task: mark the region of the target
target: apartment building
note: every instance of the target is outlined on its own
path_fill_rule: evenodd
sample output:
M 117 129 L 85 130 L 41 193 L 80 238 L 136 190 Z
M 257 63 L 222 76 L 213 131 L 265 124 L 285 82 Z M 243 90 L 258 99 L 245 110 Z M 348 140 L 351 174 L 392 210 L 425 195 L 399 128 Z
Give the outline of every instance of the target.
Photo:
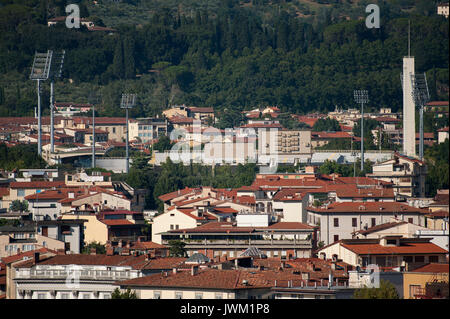
M 425 216 L 428 212 L 428 210 L 417 208 L 397 202 L 344 202 L 327 204 L 318 207 L 311 206 L 307 208 L 308 220 L 308 225 L 317 225 L 319 229 L 318 241 L 322 241 L 326 245 L 336 242 L 342 239 L 351 239 L 353 233 L 361 229 L 372 227 L 389 222 L 392 217 L 420 226 L 425 226 Z
M 429 239 L 407 238 L 403 238 L 400 236 L 387 236 L 382 238 L 372 239 L 344 239 L 322 248 L 317 252 L 320 257 L 327 258 L 332 258 L 336 260 L 340 260 L 351 265 L 355 266 L 365 267 L 371 264 L 377 265 L 379 267 L 397 270 L 413 268 L 416 265 L 422 265 L 426 263 L 445 263 L 447 251 L 430 242 Z
M 254 247 L 260 250 L 268 257 L 275 257 L 283 259 L 288 259 L 304 257 L 310 257 L 315 244 L 315 227 L 296 222 L 280 222 L 272 223 L 270 214 L 246 212 L 239 212 L 236 217 L 236 221 L 220 222 L 216 222 L 212 221 L 195 227 L 175 229 L 160 233 L 162 244 L 167 244 L 169 240 L 176 239 L 186 242 L 185 248 L 189 256 L 196 253 L 201 253 L 210 258 L 226 256 L 229 258 L 237 257 L 249 247 Z
M 129 141 L 139 140 L 143 143 L 150 143 L 158 139 L 162 136 L 167 135 L 168 131 L 167 126 L 167 120 L 155 118 L 138 118 L 129 120 Z
M 392 159 L 373 165 L 373 173 L 367 174 L 368 177 L 392 183 L 396 195 L 407 197 L 425 197 L 425 180 L 427 172 L 427 167 L 425 163 L 417 159 L 405 156 L 398 153 L 395 153 Z

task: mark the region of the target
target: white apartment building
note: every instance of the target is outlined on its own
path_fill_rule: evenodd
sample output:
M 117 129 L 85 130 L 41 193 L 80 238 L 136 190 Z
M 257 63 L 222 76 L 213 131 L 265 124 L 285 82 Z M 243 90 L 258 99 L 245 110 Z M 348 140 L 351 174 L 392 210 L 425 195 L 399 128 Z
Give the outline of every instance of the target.
M 347 202 L 343 203 L 334 203 L 320 207 L 307 207 L 308 214 L 307 221 L 309 225 L 319 226 L 318 241 L 322 241 L 325 246 L 343 239 L 351 239 L 354 232 L 363 229 L 367 229 L 390 221 L 393 216 L 403 221 L 421 226 L 425 226 L 425 221 L 424 217 L 428 210 L 413 207 L 397 202 Z

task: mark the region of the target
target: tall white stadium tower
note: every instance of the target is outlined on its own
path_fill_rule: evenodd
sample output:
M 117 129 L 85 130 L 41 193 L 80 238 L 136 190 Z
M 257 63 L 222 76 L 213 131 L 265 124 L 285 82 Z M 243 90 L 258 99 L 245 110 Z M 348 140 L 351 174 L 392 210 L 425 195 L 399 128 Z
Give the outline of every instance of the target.
M 410 41 L 408 35 L 408 56 L 404 57 L 403 60 L 402 84 L 403 88 L 403 152 L 405 155 L 415 157 L 416 155 L 415 125 L 415 103 L 413 97 L 412 91 L 413 91 L 411 80 L 415 73 L 414 68 L 415 64 L 414 57 L 410 57 Z

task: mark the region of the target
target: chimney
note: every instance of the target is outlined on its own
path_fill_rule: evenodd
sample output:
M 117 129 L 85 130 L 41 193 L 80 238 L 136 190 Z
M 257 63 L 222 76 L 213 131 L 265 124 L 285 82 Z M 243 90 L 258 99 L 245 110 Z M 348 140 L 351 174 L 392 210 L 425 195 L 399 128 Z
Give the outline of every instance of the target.
M 34 255 L 34 262 L 35 264 L 39 262 L 40 258 L 40 254 L 39 252 L 35 252 Z
M 173 274 L 177 274 L 177 269 L 175 266 L 173 269 Z
M 198 274 L 198 266 L 192 266 L 191 271 L 191 275 L 194 276 Z
M 106 250 L 106 254 L 107 256 L 111 256 L 114 255 L 114 248 L 112 247 L 107 247 Z

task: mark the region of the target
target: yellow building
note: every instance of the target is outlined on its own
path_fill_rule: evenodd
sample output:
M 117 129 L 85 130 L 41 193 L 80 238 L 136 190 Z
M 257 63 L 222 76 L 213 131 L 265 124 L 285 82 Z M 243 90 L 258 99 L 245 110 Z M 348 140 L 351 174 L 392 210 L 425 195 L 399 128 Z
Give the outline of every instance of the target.
M 415 270 L 403 273 L 404 299 L 432 299 L 445 297 L 449 298 L 449 288 L 448 284 L 449 274 L 449 264 L 430 263 Z

